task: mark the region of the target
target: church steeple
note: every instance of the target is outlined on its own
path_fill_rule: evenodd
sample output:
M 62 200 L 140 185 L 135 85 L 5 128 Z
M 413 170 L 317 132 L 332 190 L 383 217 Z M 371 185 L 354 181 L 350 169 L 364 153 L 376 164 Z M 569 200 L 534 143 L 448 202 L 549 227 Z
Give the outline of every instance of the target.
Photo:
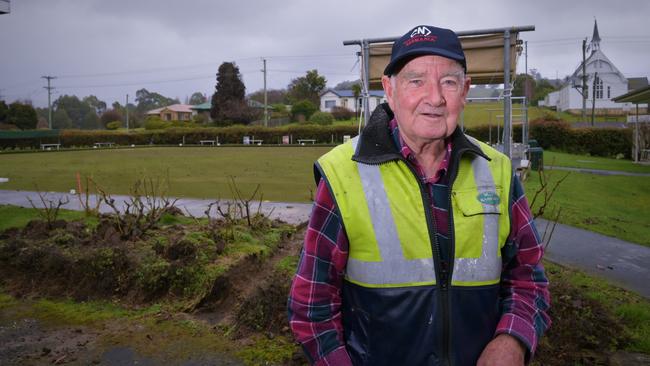
M 594 18 L 594 28 L 590 47 L 592 51 L 593 52 L 600 49 L 600 44 L 599 46 L 601 39 L 599 35 L 596 18 L 595 20 Z

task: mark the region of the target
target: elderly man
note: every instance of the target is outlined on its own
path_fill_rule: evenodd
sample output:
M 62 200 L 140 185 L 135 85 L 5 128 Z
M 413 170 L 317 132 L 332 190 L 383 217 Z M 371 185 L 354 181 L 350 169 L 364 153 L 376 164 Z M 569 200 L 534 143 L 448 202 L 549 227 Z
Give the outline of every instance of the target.
M 382 80 L 388 103 L 377 108 L 360 136 L 322 156 L 316 164 L 317 194 L 298 269 L 292 285 L 288 306 L 291 329 L 314 365 L 522 365 L 532 358 L 540 337 L 550 324 L 546 311 L 549 305 L 548 283 L 540 262 L 543 252 L 522 187 L 513 174 L 510 160 L 502 154 L 462 132 L 456 125 L 470 86 L 470 78 L 466 76 L 466 58 L 456 34 L 450 30 L 419 25 L 396 41 Z

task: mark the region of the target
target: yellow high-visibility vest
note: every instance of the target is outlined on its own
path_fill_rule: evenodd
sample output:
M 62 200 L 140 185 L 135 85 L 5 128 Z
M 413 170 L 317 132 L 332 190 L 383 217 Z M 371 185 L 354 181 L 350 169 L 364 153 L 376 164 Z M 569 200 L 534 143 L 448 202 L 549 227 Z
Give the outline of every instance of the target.
M 346 280 L 361 286 L 379 288 L 437 285 L 432 246 L 435 234 L 431 229 L 432 213 L 425 198 L 426 193 L 406 161 L 394 160 L 377 165 L 358 163 L 352 160 L 358 141 L 358 137 L 345 144 L 340 145 L 320 158 L 317 163 L 338 206 L 349 242 L 349 255 L 346 270 Z M 500 250 L 505 244 L 510 230 L 509 207 L 511 168 L 510 160 L 489 146 L 469 137 L 490 160 L 474 154 L 465 154 L 459 163 L 456 179 L 450 182 L 450 217 L 453 252 L 452 286 L 480 286 L 498 284 L 502 267 Z

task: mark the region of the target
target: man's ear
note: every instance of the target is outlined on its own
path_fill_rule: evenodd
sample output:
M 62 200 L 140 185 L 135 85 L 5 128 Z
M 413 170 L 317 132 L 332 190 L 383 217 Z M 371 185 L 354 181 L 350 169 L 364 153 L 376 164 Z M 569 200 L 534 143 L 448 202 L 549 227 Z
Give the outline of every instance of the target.
M 471 79 L 468 75 L 467 77 L 466 75 L 463 87 L 463 93 L 462 95 L 463 105 L 465 105 L 467 96 L 471 85 Z
M 381 80 L 387 101 L 391 109 L 394 110 L 393 100 L 393 96 L 394 90 L 389 76 L 383 75 Z

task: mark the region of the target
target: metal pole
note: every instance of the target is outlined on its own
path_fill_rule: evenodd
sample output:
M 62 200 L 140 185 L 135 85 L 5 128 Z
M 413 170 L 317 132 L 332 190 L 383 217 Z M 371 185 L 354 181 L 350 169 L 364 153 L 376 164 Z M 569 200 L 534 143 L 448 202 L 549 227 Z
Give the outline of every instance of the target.
M 370 114 L 369 107 L 369 48 L 369 44 L 368 40 L 363 40 L 362 48 L 363 66 L 364 70 L 363 87 L 362 94 L 363 92 L 364 123 L 365 126 L 368 123 Z
M 636 103 L 636 122 L 634 128 L 634 162 L 637 163 L 639 162 L 639 103 Z
M 527 41 L 524 42 L 525 48 L 525 80 L 526 92 L 524 97 L 523 102 L 525 113 L 525 118 L 524 122 L 522 126 L 522 143 L 525 147 L 528 143 L 528 112 L 527 114 L 528 106 L 528 101 L 530 97 L 528 69 L 527 64 Z
M 267 76 L 266 59 L 263 58 L 263 64 L 264 84 L 264 126 L 268 128 L 268 111 L 267 106 L 268 102 L 267 97 Z
M 586 110 L 587 90 L 587 86 L 586 63 L 586 39 L 583 40 L 582 49 L 583 56 L 582 69 L 582 122 L 586 122 Z
M 126 112 L 126 129 L 128 133 L 129 127 L 129 112 L 128 108 L 129 102 L 129 96 L 127 93 L 126 98 L 125 110 Z
M 510 30 L 505 30 L 504 35 L 504 145 L 503 143 L 504 149 L 503 153 L 510 158 L 512 158 L 511 151 L 511 99 L 510 72 Z

